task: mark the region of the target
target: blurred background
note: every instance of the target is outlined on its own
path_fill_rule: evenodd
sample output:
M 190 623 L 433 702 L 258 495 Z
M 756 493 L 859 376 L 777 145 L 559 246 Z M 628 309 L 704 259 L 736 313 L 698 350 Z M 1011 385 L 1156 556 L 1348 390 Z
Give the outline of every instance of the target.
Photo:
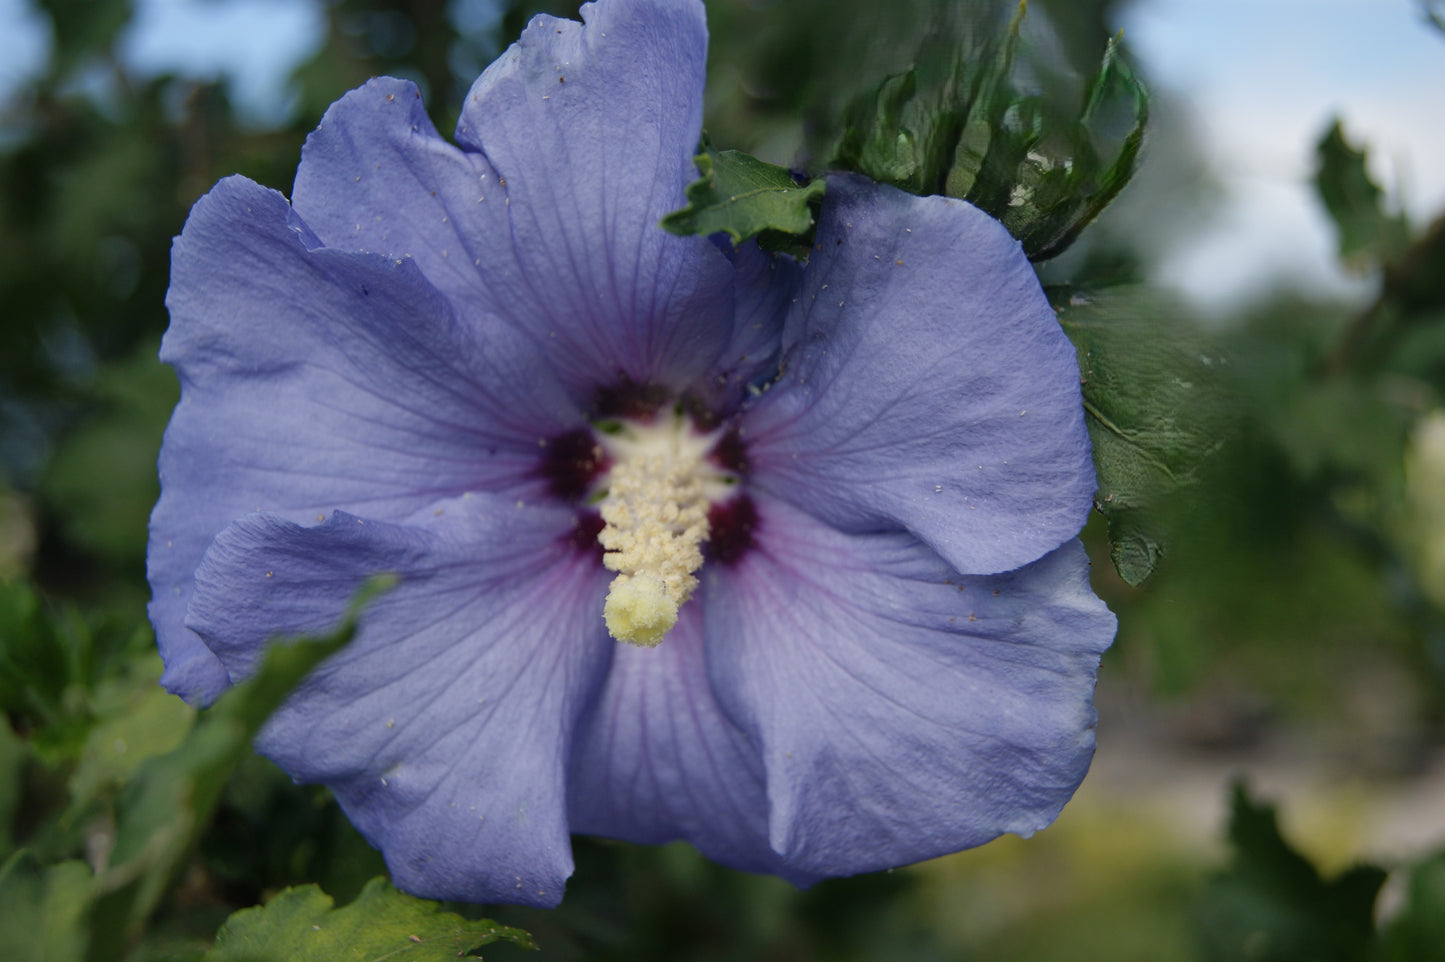
M 1133 588 L 1114 572 L 1102 517 L 1087 529 L 1097 587 L 1121 619 L 1099 681 L 1098 757 L 1079 795 L 1051 830 L 893 873 L 821 884 L 808 892 L 708 865 L 682 845 L 652 850 L 579 839 L 578 872 L 558 912 L 495 909 L 494 917 L 533 930 L 547 959 L 856 959 L 1182 960 L 1244 957 L 1211 937 L 1223 918 L 1277 910 L 1231 902 L 1241 864 L 1224 831 L 1235 778 L 1280 806 L 1283 833 L 1328 880 L 1360 860 L 1391 872 L 1371 917 L 1385 928 L 1418 899 L 1416 880 L 1445 844 L 1445 220 L 1445 7 L 1409 0 L 1032 0 L 1024 26 L 1028 56 L 1066 79 L 1090 76 L 1117 31 L 1153 97 L 1141 172 L 1116 203 L 1041 275 L 1133 345 L 1132 389 L 1163 401 L 1197 453 L 1141 506 L 1163 550 L 1151 578 Z M 178 387 L 155 356 L 164 327 L 169 245 L 194 200 L 234 171 L 288 192 L 304 138 L 333 99 L 377 73 L 416 80 L 439 130 L 450 131 L 466 87 L 538 10 L 574 16 L 576 4 L 502 0 L 0 0 L 0 710 L 0 862 L 21 844 L 48 857 L 104 858 L 107 810 L 143 758 L 176 747 L 194 714 L 153 684 L 160 673 L 145 617 L 145 522 L 156 496 L 155 457 Z M 712 42 L 706 124 L 714 144 L 815 173 L 850 98 L 906 65 L 919 44 L 962 8 L 1011 5 L 913 0 L 708 0 Z M 265 761 L 251 758 L 226 786 L 214 823 L 134 958 L 197 958 L 225 916 L 294 883 L 317 882 L 344 903 L 382 866 L 320 790 L 297 788 Z M 1440 880 L 1437 953 L 1445 948 L 1445 874 Z M 1390 958 L 1440 958 L 1396 943 Z M 1276 940 L 1250 957 L 1292 958 Z

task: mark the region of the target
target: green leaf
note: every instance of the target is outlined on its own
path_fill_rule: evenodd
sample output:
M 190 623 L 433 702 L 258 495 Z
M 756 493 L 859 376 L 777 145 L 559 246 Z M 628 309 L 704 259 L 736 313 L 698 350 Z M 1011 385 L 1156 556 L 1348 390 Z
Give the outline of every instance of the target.
M 1068 127 L 1066 123 L 1045 117 L 1038 146 L 1024 153 L 1006 209 L 993 212 L 1021 242 L 1032 260 L 1045 261 L 1061 254 L 1127 185 L 1136 167 L 1148 118 L 1148 98 L 1145 89 L 1123 57 L 1117 39 L 1109 40 L 1101 65 L 1087 92 L 1084 109 L 1072 131 L 1068 146 L 1056 153 L 1048 148 L 1048 126 Z
M 82 962 L 86 949 L 86 916 L 92 879 L 90 868 L 78 860 L 42 867 L 30 852 L 21 850 L 0 867 L 0 947 L 7 962 Z
M 439 904 L 402 894 L 381 877 L 369 882 L 355 901 L 342 909 L 333 908 L 333 899 L 315 885 L 285 889 L 263 907 L 248 908 L 232 915 L 220 930 L 215 947 L 206 955 L 203 962 L 287 962 L 298 959 L 323 959 L 329 962 L 445 962 L 466 956 L 477 956 L 477 948 L 503 939 L 525 949 L 537 948 L 529 933 L 485 919 L 472 921 L 442 910 Z
M 1200 915 L 1205 959 L 1218 961 L 1248 959 L 1264 962 L 1351 962 L 1368 959 L 1373 935 L 1373 905 L 1387 874 L 1375 866 L 1360 865 L 1328 881 L 1280 835 L 1274 807 L 1255 802 L 1241 784 L 1233 789 L 1229 837 L 1233 853 L 1230 867 L 1213 880 L 1202 898 Z
M 358 611 L 370 598 L 393 582 L 377 577 L 359 592 L 346 618 L 332 634 L 319 638 L 272 642 L 257 675 L 223 694 L 201 718 L 177 750 L 145 761 L 128 782 L 117 803 L 115 842 L 109 867 L 96 879 L 97 900 L 92 919 L 91 960 L 121 959 L 127 946 L 136 940 L 212 815 L 228 778 L 251 753 L 250 743 L 262 725 L 295 685 L 318 663 L 344 646 L 354 635 Z
M 791 239 L 808 237 L 815 222 L 815 210 L 825 190 L 825 181 L 820 179 L 799 183 L 786 168 L 765 163 L 737 150 L 717 151 L 704 139 L 700 153 L 693 159 L 701 176 L 686 187 L 688 205 L 663 217 L 661 227 L 681 236 L 726 233 L 736 245 L 758 236 L 764 247 L 781 248 Z M 796 242 L 803 252 L 807 250 L 807 240 Z
M 1026 8 L 1021 3 L 1010 20 L 980 12 L 964 16 L 931 35 L 921 46 L 911 70 L 885 78 L 873 91 L 856 99 L 847 111 L 848 123 L 832 153 L 831 166 L 855 171 L 919 195 L 942 194 L 966 199 L 1004 223 L 1036 262 L 1061 254 L 1123 188 L 1135 170 L 1148 116 L 1148 94 L 1124 59 L 1118 40 L 1107 42 L 1099 69 L 1073 103 L 1065 93 L 1069 85 L 1054 76 L 1051 65 L 1031 57 L 1026 70 L 1019 66 L 1021 28 Z M 1029 71 L 1046 77 L 1043 84 L 1018 79 Z
M 1143 289 L 1120 289 L 1087 297 L 1075 296 L 1058 308 L 1060 323 L 1076 348 L 1098 483 L 1095 506 L 1108 520 L 1112 559 L 1122 579 L 1136 587 L 1149 577 L 1165 553 L 1167 536 L 1166 507 L 1197 481 L 1202 462 L 1221 448 L 1227 412 L 1222 374 L 1226 361 L 1192 331 L 1177 322 L 1179 309 Z
M 846 110 L 844 130 L 832 153 L 830 166 L 851 170 L 919 195 L 944 193 L 951 181 L 952 196 L 966 196 L 984 162 L 1008 94 L 1007 83 L 1024 11 L 1022 3 L 1011 20 L 1003 18 L 1004 7 L 977 7 L 945 22 L 922 42 L 909 71 L 885 77 L 873 90 L 856 98 Z
M 1440 852 L 1410 868 L 1405 907 L 1385 928 L 1380 958 L 1386 962 L 1445 962 L 1445 852 Z
M 1316 148 L 1318 164 L 1315 179 L 1317 191 L 1339 233 L 1339 256 L 1349 265 L 1367 267 L 1389 261 L 1407 246 L 1409 234 L 1404 214 L 1385 212 L 1384 193 L 1368 174 L 1366 153 L 1350 144 L 1345 138 L 1341 124 L 1337 119 L 1320 140 Z

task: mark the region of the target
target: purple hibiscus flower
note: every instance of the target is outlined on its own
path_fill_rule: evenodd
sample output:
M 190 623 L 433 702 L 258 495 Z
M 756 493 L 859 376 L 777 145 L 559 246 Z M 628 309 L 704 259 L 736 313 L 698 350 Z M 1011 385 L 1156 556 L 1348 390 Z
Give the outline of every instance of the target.
M 411 84 L 378 78 L 334 104 L 305 147 L 291 199 L 235 176 L 199 200 L 175 246 L 164 359 L 177 369 L 184 392 L 165 436 L 149 554 L 153 615 L 170 689 L 203 703 L 252 671 L 269 637 L 329 628 L 367 575 L 396 572 L 400 584 L 366 610 L 355 642 L 313 672 L 266 727 L 257 747 L 299 780 L 326 784 L 405 889 L 429 897 L 555 905 L 572 868 L 569 831 L 651 843 L 682 838 L 721 863 L 806 882 L 918 861 L 1049 824 L 1081 781 L 1093 753 L 1092 684 L 1115 620 L 1090 590 L 1078 534 L 1095 488 L 1074 356 L 1018 246 L 999 223 L 956 199 L 918 198 L 847 175 L 831 178 L 808 264 L 664 233 L 658 219 L 681 204 L 699 134 L 707 32 L 698 0 L 604 0 L 583 9 L 585 24 L 542 17 L 471 88 L 453 146 L 435 133 Z

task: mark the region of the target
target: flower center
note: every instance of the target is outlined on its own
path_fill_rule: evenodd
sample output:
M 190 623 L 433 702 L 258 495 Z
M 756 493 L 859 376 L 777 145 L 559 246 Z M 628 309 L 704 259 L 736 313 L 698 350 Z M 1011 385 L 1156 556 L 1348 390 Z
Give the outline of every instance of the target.
M 709 538 L 709 509 L 728 494 L 737 479 L 708 459 L 719 437 L 697 433 L 688 417 L 678 413 L 663 413 L 652 423 L 610 422 L 599 440 L 613 466 L 603 480 L 599 510 L 604 526 L 597 538 L 604 550 L 603 564 L 616 573 L 606 600 L 603 619 L 615 639 L 649 647 L 659 644 L 676 623 L 679 610 L 699 584 L 695 574 L 703 563 L 702 545 Z

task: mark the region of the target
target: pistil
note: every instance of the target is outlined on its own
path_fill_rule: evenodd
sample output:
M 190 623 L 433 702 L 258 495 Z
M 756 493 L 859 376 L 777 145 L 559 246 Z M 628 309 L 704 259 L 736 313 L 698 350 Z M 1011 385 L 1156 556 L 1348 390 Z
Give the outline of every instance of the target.
M 599 510 L 605 526 L 597 538 L 604 549 L 603 564 L 616 573 L 604 607 L 604 620 L 613 638 L 646 647 L 658 645 L 677 622 L 679 610 L 699 584 L 695 574 L 703 563 L 702 545 L 709 535 L 708 510 L 713 500 L 727 489 L 727 478 L 705 460 L 715 439 L 697 434 L 685 418 L 678 416 L 655 425 L 628 425 L 601 440 L 613 463 Z

